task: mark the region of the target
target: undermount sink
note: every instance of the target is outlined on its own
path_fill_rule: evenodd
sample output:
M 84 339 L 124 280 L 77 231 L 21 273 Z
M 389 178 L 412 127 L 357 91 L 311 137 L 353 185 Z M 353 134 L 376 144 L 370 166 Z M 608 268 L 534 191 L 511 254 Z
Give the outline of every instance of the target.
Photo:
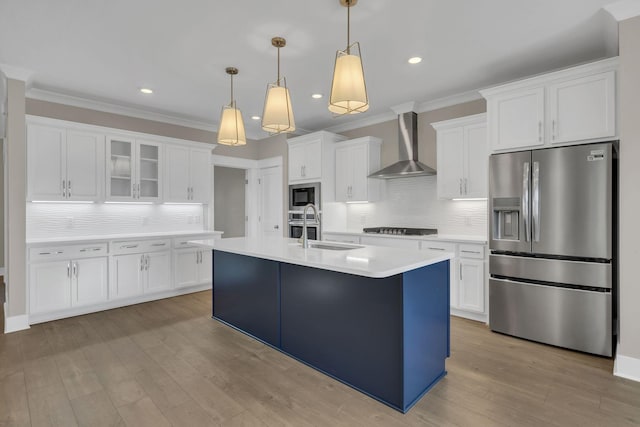
M 361 248 L 364 246 L 354 245 L 341 245 L 329 243 L 309 243 L 309 247 L 312 248 L 320 249 L 335 250 L 349 250 Z

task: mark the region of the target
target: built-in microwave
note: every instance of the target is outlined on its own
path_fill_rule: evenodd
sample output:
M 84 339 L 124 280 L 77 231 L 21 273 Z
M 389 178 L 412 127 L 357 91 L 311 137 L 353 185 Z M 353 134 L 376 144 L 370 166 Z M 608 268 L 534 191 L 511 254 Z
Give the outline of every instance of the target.
M 321 185 L 318 181 L 317 183 L 312 183 L 289 185 L 289 210 L 292 211 L 301 210 L 309 203 L 313 204 L 320 209 L 320 197 Z

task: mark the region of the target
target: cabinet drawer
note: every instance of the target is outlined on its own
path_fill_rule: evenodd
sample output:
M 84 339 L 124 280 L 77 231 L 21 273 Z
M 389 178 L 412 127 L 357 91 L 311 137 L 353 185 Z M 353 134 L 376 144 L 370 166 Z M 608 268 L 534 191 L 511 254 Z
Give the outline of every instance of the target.
M 397 238 L 377 237 L 365 236 L 360 237 L 360 243 L 364 245 L 368 245 L 399 248 L 419 249 L 419 241 L 407 239 Z
M 484 259 L 485 255 L 485 248 L 483 245 L 463 244 L 459 244 L 459 251 L 458 256 L 462 258 Z
M 215 239 L 217 235 L 209 234 L 202 235 L 193 235 L 175 238 L 172 241 L 172 247 L 175 249 L 194 248 L 199 247 L 195 245 L 188 242 L 190 241 L 197 240 L 202 240 Z
M 39 247 L 29 248 L 29 261 L 41 261 L 61 259 L 78 258 L 93 257 L 107 254 L 107 243 L 88 243 L 90 244 Z
M 116 241 L 111 242 L 111 254 L 125 254 L 157 251 L 166 250 L 171 248 L 171 239 L 156 239 L 150 240 Z
M 443 242 L 433 241 L 422 241 L 420 248 L 424 250 L 430 250 L 446 252 L 451 252 L 456 253 L 456 244 L 454 243 Z
M 346 243 L 359 244 L 360 242 L 360 237 L 356 235 L 344 235 L 328 234 L 324 234 L 323 232 L 322 240 L 329 241 Z

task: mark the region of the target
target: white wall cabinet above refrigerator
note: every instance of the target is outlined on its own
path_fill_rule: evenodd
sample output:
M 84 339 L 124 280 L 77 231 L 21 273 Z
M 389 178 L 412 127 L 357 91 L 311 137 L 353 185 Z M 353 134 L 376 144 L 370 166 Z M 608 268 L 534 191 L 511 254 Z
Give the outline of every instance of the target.
M 492 152 L 509 151 L 564 144 L 602 141 L 615 138 L 617 134 L 616 113 L 616 72 L 619 61 L 616 57 L 542 75 L 479 91 L 487 100 L 488 126 L 490 146 Z
M 96 201 L 101 200 L 104 171 L 104 136 L 97 133 L 88 132 L 60 127 L 30 123 L 27 127 L 27 168 L 28 172 L 27 201 Z
M 488 166 L 488 144 L 486 132 L 486 113 L 434 123 L 431 125 L 437 130 L 437 162 L 438 166 L 437 185 L 438 197 L 446 199 L 463 198 L 487 198 Z
M 163 146 L 159 143 L 148 141 L 135 140 L 131 138 L 115 136 L 107 136 L 107 157 L 110 162 L 107 169 L 107 200 L 114 201 L 160 201 L 162 194 L 162 158 Z
M 376 201 L 379 197 L 380 180 L 368 178 L 369 174 L 380 168 L 380 153 L 382 141 L 378 138 L 372 137 L 363 137 L 336 144 L 335 153 L 335 201 L 340 202 L 357 202 Z
M 164 200 L 169 202 L 208 203 L 210 199 L 211 189 L 211 168 L 210 159 L 211 155 L 210 150 L 194 148 L 182 146 L 174 146 L 168 145 L 166 149 L 167 160 L 166 161 L 166 178 L 165 195 Z

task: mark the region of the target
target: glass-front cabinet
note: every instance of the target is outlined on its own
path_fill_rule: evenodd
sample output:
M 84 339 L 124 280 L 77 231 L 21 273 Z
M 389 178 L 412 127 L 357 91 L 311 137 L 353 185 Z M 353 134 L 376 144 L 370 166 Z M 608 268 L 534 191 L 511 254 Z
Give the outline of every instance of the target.
M 160 171 L 161 165 L 162 147 L 160 143 L 132 139 L 124 137 L 111 136 L 107 137 L 107 158 L 109 163 L 107 167 L 108 172 L 107 185 L 107 200 L 116 201 L 160 201 L 161 189 Z

